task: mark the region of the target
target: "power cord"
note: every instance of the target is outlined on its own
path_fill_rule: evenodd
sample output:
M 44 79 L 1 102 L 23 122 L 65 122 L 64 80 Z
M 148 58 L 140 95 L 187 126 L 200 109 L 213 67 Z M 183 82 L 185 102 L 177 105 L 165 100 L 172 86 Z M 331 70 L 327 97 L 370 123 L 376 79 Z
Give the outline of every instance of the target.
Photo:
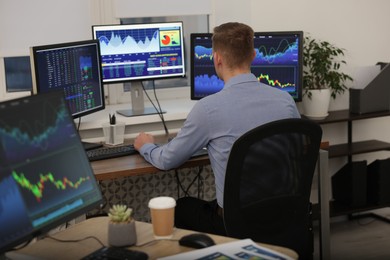
M 154 94 L 158 107 L 158 109 L 152 100 L 147 92 L 143 83 L 143 81 L 141 81 L 141 85 L 143 89 L 144 92 L 148 98 L 150 102 L 157 112 L 162 122 L 166 135 L 169 135 L 169 131 L 168 131 L 164 117 L 163 112 L 160 105 L 156 92 L 155 84 L 153 80 L 153 90 Z
M 198 171 L 195 177 L 190 183 L 186 189 L 184 187 L 179 177 L 179 173 L 177 169 L 175 171 L 175 176 L 177 183 L 178 198 L 180 198 L 180 191 L 181 189 L 184 193 L 185 198 L 186 197 L 190 196 L 189 191 L 190 189 L 197 179 L 198 179 L 198 198 L 200 198 L 200 191 L 202 186 L 203 188 L 203 180 L 201 177 L 201 172 L 203 171 L 203 167 L 201 165 L 199 168 L 198 166 Z
M 51 235 L 47 235 L 46 238 L 50 238 L 51 239 L 59 242 L 70 243 L 77 243 L 88 239 L 92 239 L 96 240 L 103 248 L 105 246 L 101 240 L 94 236 L 88 236 L 80 239 L 76 239 L 72 240 L 73 239 L 67 240 L 60 239 L 50 236 Z
M 29 245 L 33 240 L 34 239 L 29 239 L 29 240 L 25 242 L 17 247 L 15 247 L 7 251 L 8 252 L 21 250 L 22 249 Z M 0 255 L 0 259 L 2 259 L 1 257 Z
M 81 117 L 79 117 L 77 128 L 78 133 L 80 128 L 81 122 Z
M 150 241 L 145 242 L 142 244 L 137 244 L 134 246 L 139 247 L 149 246 L 161 241 L 170 241 L 177 242 L 180 240 L 178 239 L 174 239 L 169 238 L 165 239 L 154 239 Z

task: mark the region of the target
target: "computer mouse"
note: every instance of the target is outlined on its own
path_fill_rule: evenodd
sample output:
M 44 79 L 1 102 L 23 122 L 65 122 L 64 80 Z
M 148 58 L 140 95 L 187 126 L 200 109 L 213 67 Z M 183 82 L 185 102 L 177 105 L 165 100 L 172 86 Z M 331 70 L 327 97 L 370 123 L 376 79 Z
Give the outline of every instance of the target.
M 203 248 L 209 247 L 215 245 L 215 243 L 213 239 L 209 236 L 205 234 L 201 233 L 195 233 L 187 235 L 186 235 L 182 237 L 179 241 L 179 243 L 181 246 L 185 246 L 198 249 Z

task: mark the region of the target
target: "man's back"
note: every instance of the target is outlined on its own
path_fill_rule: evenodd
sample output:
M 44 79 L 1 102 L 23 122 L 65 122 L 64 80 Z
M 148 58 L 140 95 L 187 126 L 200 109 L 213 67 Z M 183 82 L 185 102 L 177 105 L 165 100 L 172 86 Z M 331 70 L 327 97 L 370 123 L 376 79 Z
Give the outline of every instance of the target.
M 286 118 L 294 118 L 301 117 L 291 96 L 284 92 L 258 82 L 256 77 L 252 74 L 243 74 L 233 78 L 227 83 L 222 91 L 218 93 L 203 99 L 198 102 L 191 113 L 199 113 L 204 119 L 201 126 L 209 130 L 207 132 L 200 130 L 204 135 L 208 135 L 208 150 L 213 171 L 215 175 L 217 189 L 217 196 L 218 204 L 222 206 L 223 198 L 223 193 L 218 192 L 223 190 L 225 170 L 231 147 L 235 141 L 244 133 L 260 125 L 273 121 Z

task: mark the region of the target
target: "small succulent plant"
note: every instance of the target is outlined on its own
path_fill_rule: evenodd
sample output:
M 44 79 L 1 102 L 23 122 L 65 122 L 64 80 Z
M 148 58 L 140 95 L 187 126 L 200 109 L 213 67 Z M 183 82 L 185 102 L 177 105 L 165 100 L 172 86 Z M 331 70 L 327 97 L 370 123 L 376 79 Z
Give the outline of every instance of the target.
M 109 210 L 109 211 L 108 215 L 112 223 L 119 223 L 130 222 L 131 220 L 132 209 L 127 207 L 126 205 L 116 204 L 118 205 L 113 205 Z

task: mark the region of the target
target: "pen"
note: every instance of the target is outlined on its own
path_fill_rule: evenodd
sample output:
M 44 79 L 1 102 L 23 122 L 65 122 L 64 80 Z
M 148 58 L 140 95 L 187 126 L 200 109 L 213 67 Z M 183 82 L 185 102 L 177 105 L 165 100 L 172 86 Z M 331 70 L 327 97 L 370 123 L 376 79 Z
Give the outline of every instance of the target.
M 116 118 L 115 114 L 111 116 L 111 114 L 109 114 L 109 122 L 111 125 L 115 125 L 116 123 Z

